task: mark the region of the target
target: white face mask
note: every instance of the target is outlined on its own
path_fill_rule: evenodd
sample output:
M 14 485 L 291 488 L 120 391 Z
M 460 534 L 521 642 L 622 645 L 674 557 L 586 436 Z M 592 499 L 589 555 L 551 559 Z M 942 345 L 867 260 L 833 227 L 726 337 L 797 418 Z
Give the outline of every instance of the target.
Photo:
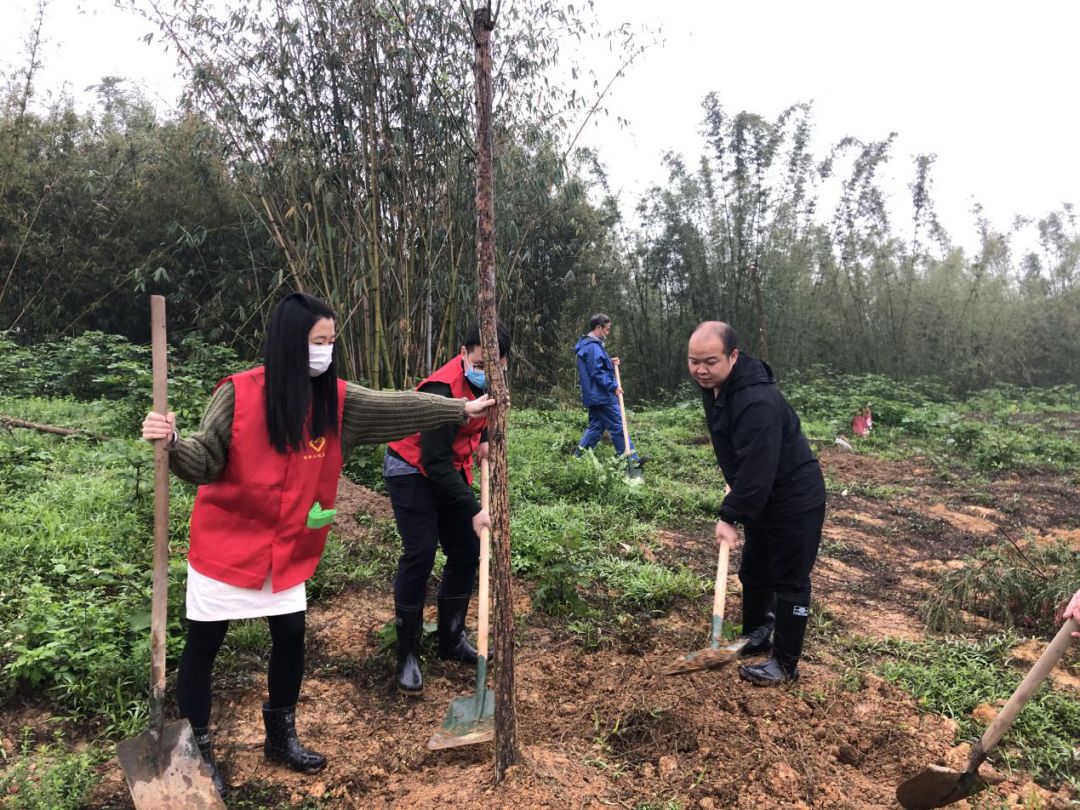
M 334 347 L 333 344 L 327 344 L 321 345 L 313 344 L 309 344 L 309 370 L 310 376 L 315 377 L 325 373 L 332 363 Z

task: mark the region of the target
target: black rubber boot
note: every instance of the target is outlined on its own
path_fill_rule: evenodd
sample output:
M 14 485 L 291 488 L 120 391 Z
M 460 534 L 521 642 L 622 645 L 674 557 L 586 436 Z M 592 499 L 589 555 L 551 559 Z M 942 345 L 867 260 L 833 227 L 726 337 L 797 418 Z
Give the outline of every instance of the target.
M 282 763 L 294 770 L 305 773 L 312 773 L 323 770 L 327 762 L 326 757 L 302 746 L 298 739 L 295 727 L 295 706 L 277 709 L 269 709 L 268 704 L 264 704 L 262 712 L 266 733 L 266 739 L 264 745 L 264 754 L 269 761 Z
M 420 664 L 419 654 L 423 631 L 423 608 L 400 608 L 396 608 L 395 625 L 397 640 L 397 658 L 396 679 L 399 692 L 410 697 L 420 696 L 423 692 L 423 676 Z
M 208 728 L 192 728 L 195 741 L 201 756 L 208 767 L 213 785 L 220 795 L 224 798 L 227 789 L 213 756 L 212 741 Z
M 438 611 L 438 655 L 440 659 L 460 661 L 470 665 L 476 665 L 478 652 L 469 642 L 465 629 L 465 623 L 470 597 L 441 597 L 437 599 Z
M 772 648 L 773 632 L 775 621 L 775 596 L 771 591 L 761 588 L 743 588 L 743 624 L 741 637 L 750 640 L 742 649 L 739 655 L 748 656 L 769 652 Z
M 783 599 L 778 599 L 776 623 L 773 644 L 772 657 L 762 665 L 744 665 L 739 667 L 739 677 L 756 685 L 767 686 L 784 684 L 798 680 L 798 663 L 801 655 L 809 614 L 809 607 Z

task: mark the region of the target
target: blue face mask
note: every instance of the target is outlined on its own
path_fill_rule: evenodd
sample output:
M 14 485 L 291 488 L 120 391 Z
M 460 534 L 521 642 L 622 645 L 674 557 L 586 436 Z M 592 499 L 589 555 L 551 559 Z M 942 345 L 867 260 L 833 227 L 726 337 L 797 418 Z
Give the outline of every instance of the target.
M 482 370 L 469 366 L 465 371 L 465 377 L 470 383 L 480 390 L 486 391 L 487 383 L 486 373 Z

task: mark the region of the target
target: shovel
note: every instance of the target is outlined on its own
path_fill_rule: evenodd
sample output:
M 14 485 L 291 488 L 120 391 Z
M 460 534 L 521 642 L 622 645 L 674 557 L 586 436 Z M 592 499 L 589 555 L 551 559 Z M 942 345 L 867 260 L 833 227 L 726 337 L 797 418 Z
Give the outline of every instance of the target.
M 978 774 L 979 766 L 1012 725 L 1016 717 L 1032 695 L 1036 692 L 1050 671 L 1058 662 L 1071 642 L 1071 633 L 1077 631 L 1078 623 L 1070 618 L 1062 627 L 972 750 L 966 768 L 962 773 L 945 767 L 931 765 L 899 785 L 896 791 L 897 801 L 908 810 L 919 810 L 942 807 L 961 800 L 987 786 L 990 782 Z
M 432 735 L 427 744 L 429 751 L 488 742 L 494 739 L 494 716 L 495 696 L 493 690 L 486 687 L 488 647 L 490 529 L 482 528 L 480 538 L 479 583 L 478 592 L 478 652 L 476 676 L 476 694 L 453 699 L 441 727 Z M 489 467 L 487 458 L 481 460 L 481 505 L 486 511 L 489 507 Z
M 749 639 L 743 638 L 722 646 L 724 616 L 730 545 L 725 541 L 720 546 L 715 586 L 709 647 L 687 654 L 676 661 L 664 674 L 670 675 L 683 674 L 718 667 L 738 659 Z
M 148 731 L 117 744 L 117 754 L 137 810 L 160 810 L 164 808 L 190 808 L 194 810 L 224 809 L 225 805 L 213 784 L 209 771 L 198 750 L 190 724 L 186 719 L 164 723 L 165 641 L 169 544 L 168 539 L 168 462 L 165 439 L 154 442 L 154 549 L 151 628 L 151 682 Z M 162 296 L 151 296 L 153 388 L 153 408 L 158 413 L 167 414 L 167 390 L 165 300 Z
M 624 457 L 626 458 L 627 468 L 626 474 L 628 483 L 632 485 L 641 485 L 644 481 L 644 475 L 640 465 L 635 463 L 632 459 L 632 451 L 629 438 L 619 367 L 616 363 L 614 367 L 616 381 L 619 392 L 617 396 L 619 405 L 624 443 Z
M 682 657 L 663 673 L 669 675 L 682 674 L 717 667 L 736 660 L 749 639 L 743 638 L 726 645 L 721 645 L 724 615 L 730 546 L 727 541 L 720 544 L 711 621 L 710 646 Z

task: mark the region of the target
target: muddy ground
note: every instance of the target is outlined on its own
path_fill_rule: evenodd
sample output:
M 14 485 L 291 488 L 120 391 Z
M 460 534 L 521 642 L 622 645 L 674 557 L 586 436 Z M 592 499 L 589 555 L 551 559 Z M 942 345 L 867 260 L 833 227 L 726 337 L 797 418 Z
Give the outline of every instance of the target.
M 300 805 L 352 808 L 406 807 L 521 808 L 545 807 L 856 808 L 893 807 L 896 784 L 930 762 L 962 767 L 968 747 L 955 744 L 955 724 L 943 717 L 921 714 L 910 698 L 872 674 L 851 675 L 818 634 L 810 638 L 798 688 L 761 690 L 740 682 L 734 668 L 671 678 L 658 673 L 680 654 L 704 646 L 710 598 L 678 604 L 664 616 L 643 617 L 595 648 L 583 644 L 560 622 L 530 611 L 528 584 L 515 584 L 515 608 L 518 613 L 517 703 L 522 760 L 500 787 L 492 787 L 492 744 L 432 753 L 423 745 L 443 717 L 451 699 L 472 691 L 472 671 L 433 660 L 426 662 L 427 689 L 422 699 L 410 700 L 393 693 L 393 654 L 381 648 L 377 630 L 393 616 L 389 584 L 347 592 L 309 613 L 309 664 L 297 720 L 304 741 L 331 757 L 326 772 L 305 778 L 264 762 L 261 753 L 261 682 L 217 690 L 214 720 L 226 776 L 245 806 Z M 1016 537 L 1065 537 L 1080 546 L 1080 520 L 1074 512 L 1074 482 L 1053 472 L 1013 475 L 973 484 L 919 461 L 892 462 L 828 449 L 821 456 L 832 489 L 822 552 L 815 574 L 815 605 L 829 615 L 833 629 L 874 637 L 919 638 L 925 634 L 918 607 L 943 567 L 982 546 L 1001 542 L 1003 529 Z M 1074 797 L 1064 788 L 1052 793 L 1016 773 L 977 807 L 1024 806 L 1066 807 Z M 685 561 L 709 579 L 715 563 L 714 549 L 699 536 L 662 532 L 652 554 Z M 340 511 L 387 518 L 390 507 L 381 495 L 344 483 Z M 93 807 L 130 807 L 115 761 L 108 762 Z M 370 522 L 344 519 L 338 529 L 348 542 L 370 542 Z M 729 582 L 729 615 L 738 615 L 740 586 L 733 575 Z M 1076 689 L 1075 673 L 1058 672 L 1057 688 Z

